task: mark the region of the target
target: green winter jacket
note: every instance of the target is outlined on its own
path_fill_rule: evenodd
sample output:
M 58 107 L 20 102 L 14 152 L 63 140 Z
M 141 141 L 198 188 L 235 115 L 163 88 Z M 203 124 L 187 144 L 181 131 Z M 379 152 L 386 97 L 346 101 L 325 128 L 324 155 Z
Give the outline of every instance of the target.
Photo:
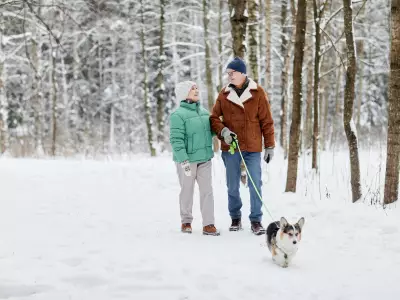
M 180 105 L 170 116 L 170 141 L 173 152 L 173 160 L 179 163 L 187 160 L 191 163 L 198 163 L 205 162 L 213 158 L 214 154 L 212 144 L 212 134 L 210 125 L 209 112 L 198 103 L 200 102 L 190 103 L 181 100 Z

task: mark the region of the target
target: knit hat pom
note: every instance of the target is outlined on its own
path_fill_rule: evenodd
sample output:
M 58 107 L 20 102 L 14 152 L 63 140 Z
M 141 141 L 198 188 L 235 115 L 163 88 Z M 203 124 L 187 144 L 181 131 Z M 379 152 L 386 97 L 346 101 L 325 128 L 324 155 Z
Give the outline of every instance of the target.
M 246 65 L 242 59 L 238 57 L 236 57 L 228 64 L 227 69 L 231 69 L 241 73 L 246 74 Z

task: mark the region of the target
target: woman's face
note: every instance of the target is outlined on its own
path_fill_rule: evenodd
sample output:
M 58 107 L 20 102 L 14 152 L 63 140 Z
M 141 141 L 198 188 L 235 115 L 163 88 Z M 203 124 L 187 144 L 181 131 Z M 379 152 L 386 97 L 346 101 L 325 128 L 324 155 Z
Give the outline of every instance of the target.
M 187 97 L 187 99 L 191 100 L 195 102 L 197 102 L 199 99 L 199 93 L 197 85 L 193 85 Z

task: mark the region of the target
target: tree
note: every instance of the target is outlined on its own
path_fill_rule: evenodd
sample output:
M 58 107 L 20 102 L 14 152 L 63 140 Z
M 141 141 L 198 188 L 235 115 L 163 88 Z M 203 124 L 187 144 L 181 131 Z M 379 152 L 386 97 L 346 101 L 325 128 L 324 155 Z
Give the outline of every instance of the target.
M 388 115 L 388 126 L 387 149 L 386 172 L 384 194 L 384 203 L 387 204 L 392 203 L 398 200 L 399 188 L 400 156 L 400 0 L 392 0 L 391 7 L 391 40 L 390 63 L 390 81 L 389 92 Z
M 272 90 L 271 89 L 271 75 L 272 77 L 271 71 L 272 73 L 271 66 L 271 50 L 272 44 L 271 40 L 272 32 L 272 13 L 271 0 L 265 0 L 265 19 L 266 27 L 265 25 L 266 33 L 266 58 L 265 85 L 268 91 Z
M 164 124 L 165 126 L 164 117 L 165 113 L 164 112 L 166 107 L 165 98 L 164 68 L 166 59 L 166 56 L 164 50 L 164 34 L 165 12 L 165 4 L 166 0 L 159 0 L 160 8 L 160 13 L 159 24 L 160 28 L 159 43 L 159 56 L 157 80 L 156 96 L 157 100 L 157 120 L 158 128 L 157 141 L 159 144 L 160 150 L 163 151 L 164 149 Z
M 300 130 L 302 106 L 302 72 L 304 53 L 306 26 L 306 22 L 307 0 L 298 0 L 298 4 L 296 20 L 296 30 L 294 52 L 293 75 L 293 96 L 292 121 L 290 131 L 290 137 L 287 178 L 286 192 L 296 192 L 298 160 L 298 154 L 300 146 Z
M 208 30 L 209 24 L 209 5 L 207 0 L 203 0 L 203 17 L 204 33 L 205 55 L 205 63 L 206 77 L 207 89 L 208 103 L 208 107 L 209 111 L 211 111 L 214 103 L 213 94 L 212 71 L 211 64 L 212 66 L 212 61 L 210 52 L 209 35 L 208 33 L 209 29 Z
M 248 14 L 246 13 L 247 5 L 247 0 L 229 0 L 230 16 L 231 27 L 233 55 L 244 59 L 247 48 L 246 50 L 245 40 L 246 42 L 246 31 L 248 19 Z
M 248 4 L 249 18 L 249 29 L 248 27 L 249 35 L 249 57 L 250 75 L 255 82 L 259 83 L 258 64 L 258 54 L 257 56 L 258 48 L 258 27 L 259 17 L 258 0 L 249 0 Z
M 344 10 L 344 28 L 346 40 L 347 52 L 347 58 L 346 79 L 344 103 L 343 123 L 348 144 L 351 168 L 351 178 L 352 200 L 354 202 L 358 201 L 361 197 L 360 172 L 360 166 L 358 148 L 358 143 L 355 124 L 353 119 L 353 109 L 355 94 L 356 59 L 355 52 L 355 47 L 353 29 L 353 23 L 352 0 L 343 0 Z
M 313 0 L 314 23 L 315 25 L 315 36 L 314 75 L 314 93 L 313 91 L 314 99 L 314 120 L 313 133 L 312 156 L 312 168 L 317 169 L 318 142 L 319 138 L 319 126 L 318 122 L 319 118 L 319 96 L 320 74 L 320 68 L 321 52 L 320 54 L 321 46 L 321 22 L 327 2 L 328 1 L 324 1 L 323 6 L 319 5 L 320 3 L 317 4 L 317 0 Z
M 155 156 L 156 152 L 154 147 L 153 140 L 152 124 L 151 117 L 151 107 L 149 99 L 148 90 L 148 85 L 147 56 L 145 42 L 145 33 L 144 28 L 145 24 L 144 19 L 144 7 L 143 0 L 140 1 L 141 6 L 140 19 L 141 17 L 140 37 L 142 52 L 143 65 L 144 73 L 143 83 L 144 97 L 144 102 L 145 116 L 147 131 L 147 137 L 151 156 Z
M 284 58 L 281 79 L 281 117 L 281 125 L 280 144 L 284 151 L 284 158 L 287 159 L 287 147 L 288 149 L 287 140 L 287 122 L 288 98 L 288 86 L 290 59 L 290 49 L 292 38 L 288 36 L 287 11 L 287 1 L 283 0 L 281 3 L 281 25 L 282 29 L 281 44 L 281 53 Z
M 0 24 L 0 154 L 1 154 L 8 150 L 8 105 L 7 98 L 5 94 L 5 74 L 6 76 L 5 69 L 5 54 L 2 48 L 3 40 L 3 31 Z

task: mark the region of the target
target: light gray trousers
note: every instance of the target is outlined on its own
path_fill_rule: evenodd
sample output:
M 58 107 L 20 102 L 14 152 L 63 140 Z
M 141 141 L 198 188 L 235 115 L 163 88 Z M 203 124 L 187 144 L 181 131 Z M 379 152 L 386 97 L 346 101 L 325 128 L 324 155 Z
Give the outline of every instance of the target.
M 214 215 L 214 200 L 212 184 L 212 162 L 210 159 L 208 162 L 202 163 L 190 163 L 191 172 L 191 176 L 186 176 L 183 169 L 179 163 L 176 164 L 181 190 L 179 195 L 181 222 L 184 223 L 192 223 L 193 218 L 192 214 L 193 200 L 195 182 L 197 181 L 199 187 L 200 199 L 200 206 L 203 222 L 203 227 L 211 224 L 215 224 Z

